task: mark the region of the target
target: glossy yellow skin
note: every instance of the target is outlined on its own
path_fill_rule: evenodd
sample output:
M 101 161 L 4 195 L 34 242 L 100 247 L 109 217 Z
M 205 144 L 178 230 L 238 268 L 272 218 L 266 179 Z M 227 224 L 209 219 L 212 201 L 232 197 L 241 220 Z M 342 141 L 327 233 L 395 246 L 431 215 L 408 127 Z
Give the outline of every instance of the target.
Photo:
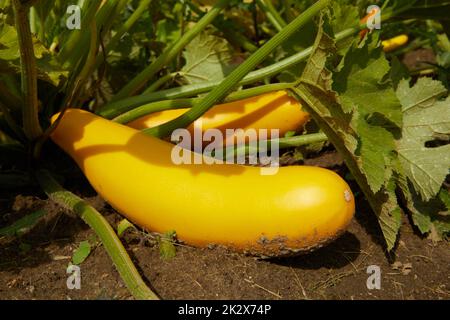
M 289 131 L 295 131 L 302 127 L 309 119 L 308 113 L 302 110 L 301 104 L 295 99 L 289 96 L 286 91 L 276 91 L 245 99 L 214 106 L 188 128 L 192 135 L 194 126 L 199 127 L 201 122 L 202 132 L 211 129 L 220 129 L 225 139 L 224 144 L 232 144 L 234 140 L 234 135 L 226 136 L 226 129 L 275 129 L 279 129 L 279 136 L 282 137 Z M 189 109 L 173 109 L 154 113 L 139 118 L 127 124 L 129 126 L 139 130 L 154 127 L 174 119 L 185 113 Z
M 205 246 L 212 244 L 223 245 L 239 251 L 266 256 L 278 256 L 317 248 L 335 238 L 345 230 L 354 214 L 354 199 L 348 184 L 333 171 L 317 167 L 297 166 L 281 167 L 276 175 L 261 175 L 261 168 L 230 164 L 174 165 L 171 159 L 172 144 L 146 135 L 135 129 L 109 121 L 85 111 L 69 108 L 51 138 L 76 161 L 96 191 L 111 205 L 130 220 L 148 230 L 161 233 L 175 230 L 179 239 L 190 245 Z
M 409 39 L 409 37 L 408 36 L 403 34 L 387 40 L 382 41 L 383 50 L 386 52 L 390 52 L 395 50 L 403 46 L 408 43 Z

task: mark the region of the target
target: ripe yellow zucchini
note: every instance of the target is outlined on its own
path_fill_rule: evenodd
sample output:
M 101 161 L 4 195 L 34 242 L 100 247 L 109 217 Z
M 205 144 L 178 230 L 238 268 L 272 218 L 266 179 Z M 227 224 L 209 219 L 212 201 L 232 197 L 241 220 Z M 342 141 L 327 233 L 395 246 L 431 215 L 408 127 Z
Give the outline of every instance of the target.
M 289 96 L 286 91 L 276 91 L 237 101 L 214 106 L 188 128 L 192 136 L 194 127 L 200 127 L 200 122 L 203 134 L 207 129 L 219 129 L 222 133 L 224 137 L 224 145 L 232 144 L 234 140 L 235 134 L 226 136 L 226 129 L 279 129 L 279 136 L 282 137 L 289 131 L 295 131 L 302 127 L 309 119 L 308 113 L 302 110 L 301 104 L 295 99 Z M 141 117 L 127 124 L 128 126 L 140 130 L 157 126 L 174 119 L 185 113 L 189 109 L 175 109 L 158 112 Z
M 77 109 L 68 109 L 52 136 L 52 140 L 75 160 L 97 192 L 111 205 L 130 220 L 150 231 L 162 233 L 175 229 L 179 239 L 188 244 L 197 246 L 222 245 L 238 251 L 265 256 L 278 256 L 311 250 L 320 247 L 340 235 L 347 227 L 354 214 L 354 197 L 347 183 L 333 171 L 317 167 L 299 166 L 281 167 L 276 175 L 260 175 L 260 168 L 229 164 L 174 165 L 171 158 L 172 144 L 144 134 L 132 128 L 112 122 L 85 111 Z
M 409 37 L 407 35 L 403 34 L 393 38 L 382 41 L 383 50 L 386 52 L 390 52 L 395 50 L 403 46 L 408 43 L 409 39 Z

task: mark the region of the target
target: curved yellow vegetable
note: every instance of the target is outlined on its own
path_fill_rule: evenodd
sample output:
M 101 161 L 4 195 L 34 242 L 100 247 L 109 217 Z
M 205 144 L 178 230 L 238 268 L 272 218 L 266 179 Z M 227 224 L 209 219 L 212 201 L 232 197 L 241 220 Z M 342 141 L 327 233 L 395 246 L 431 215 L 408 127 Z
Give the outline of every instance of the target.
M 209 129 L 217 129 L 221 130 L 224 137 L 224 145 L 232 144 L 235 138 L 235 134 L 226 135 L 226 129 L 279 129 L 279 136 L 282 137 L 289 131 L 295 131 L 302 127 L 309 119 L 309 114 L 301 109 L 301 104 L 295 99 L 290 97 L 286 91 L 276 91 L 241 100 L 214 106 L 188 128 L 192 136 L 194 127 L 201 127 L 203 132 Z M 140 130 L 157 126 L 174 119 L 185 113 L 189 109 L 172 109 L 151 114 L 141 117 L 127 124 L 128 126 Z
M 383 50 L 386 52 L 390 52 L 395 50 L 405 45 L 409 41 L 409 37 L 408 36 L 403 34 L 387 40 L 382 41 Z
M 354 199 L 348 184 L 333 171 L 317 167 L 297 166 L 281 167 L 275 175 L 261 175 L 260 168 L 229 164 L 174 165 L 171 158 L 172 144 L 144 134 L 132 128 L 109 121 L 85 111 L 77 109 L 69 109 L 52 135 L 52 139 L 75 160 L 97 192 L 111 205 L 130 220 L 150 231 L 162 233 L 175 230 L 179 239 L 190 245 L 203 246 L 213 244 L 226 246 L 242 252 L 266 256 L 279 256 L 317 248 L 334 239 L 344 231 L 354 215 Z

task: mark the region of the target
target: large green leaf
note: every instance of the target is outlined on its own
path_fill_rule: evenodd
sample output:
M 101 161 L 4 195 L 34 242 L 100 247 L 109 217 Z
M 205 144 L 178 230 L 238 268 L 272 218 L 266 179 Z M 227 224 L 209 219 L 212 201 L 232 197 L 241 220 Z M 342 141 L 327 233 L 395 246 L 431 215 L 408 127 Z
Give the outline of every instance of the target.
M 181 72 L 187 83 L 199 83 L 207 81 L 221 81 L 228 73 L 232 71 L 236 64 L 234 60 L 233 49 L 225 39 L 203 32 L 189 43 L 186 47 L 183 53 L 186 63 Z
M 401 165 L 405 176 L 412 184 L 417 193 L 426 201 L 436 196 L 440 189 L 445 178 L 449 174 L 450 160 L 450 145 L 427 147 L 426 143 L 444 136 L 450 137 L 450 98 L 443 100 L 437 99 L 448 92 L 440 82 L 427 78 L 421 78 L 411 89 L 407 80 L 401 81 L 397 90 L 397 94 L 402 104 L 402 108 L 404 121 L 402 137 L 398 142 L 398 152 Z
M 392 174 L 392 160 L 395 147 L 393 132 L 396 126 L 400 127 L 402 122 L 402 116 L 400 103 L 397 98 L 391 81 L 387 80 L 386 76 L 390 70 L 389 64 L 379 46 L 377 37 L 369 37 L 368 41 L 361 47 L 355 44 L 350 48 L 339 66 L 339 71 L 333 74 L 333 89 L 338 95 L 338 102 L 345 113 L 353 114 L 352 126 L 359 138 L 358 150 L 354 151 L 359 157 L 360 166 L 373 192 L 378 192 L 390 178 Z
M 389 108 L 382 105 L 383 101 L 377 100 L 381 106 L 361 98 L 357 95 L 371 97 L 374 87 L 378 86 L 375 76 L 382 78 L 389 72 L 389 68 L 385 68 L 381 71 L 376 71 L 376 75 L 370 75 L 370 71 L 374 71 L 374 65 L 385 66 L 385 58 L 378 53 L 372 53 L 371 50 L 380 51 L 371 43 L 367 43 L 361 48 L 354 47 L 348 54 L 358 60 L 363 56 L 371 56 L 370 63 L 362 63 L 356 68 L 345 65 L 346 58 L 335 78 L 329 66 L 336 58 L 336 49 L 330 26 L 325 15 L 319 29 L 314 51 L 309 60 L 298 86 L 294 91 L 305 103 L 305 107 L 343 157 L 347 166 L 364 193 L 365 196 L 379 220 L 388 249 L 392 249 L 395 244 L 401 220 L 401 211 L 397 203 L 395 192 L 395 180 L 391 178 L 392 174 L 386 174 L 388 167 L 393 166 L 393 136 L 386 126 L 386 121 L 370 119 L 379 115 L 385 116 L 398 113 L 393 102 Z M 369 86 L 364 82 L 354 82 L 342 75 L 352 76 L 355 72 L 360 78 L 369 81 Z M 385 91 L 391 94 L 394 90 L 386 84 L 382 84 Z M 346 83 L 337 84 L 338 92 L 332 90 L 337 79 Z M 350 81 L 355 87 L 349 89 L 346 84 Z M 399 116 L 396 122 L 401 124 L 401 112 Z

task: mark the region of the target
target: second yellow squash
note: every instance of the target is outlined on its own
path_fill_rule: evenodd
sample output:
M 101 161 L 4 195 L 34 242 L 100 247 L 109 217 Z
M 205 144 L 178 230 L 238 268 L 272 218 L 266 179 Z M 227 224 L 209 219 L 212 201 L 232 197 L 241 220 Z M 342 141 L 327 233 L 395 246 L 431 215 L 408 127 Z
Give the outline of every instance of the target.
M 279 136 L 282 137 L 289 131 L 296 131 L 301 128 L 309 119 L 308 113 L 303 110 L 301 104 L 295 99 L 289 96 L 286 91 L 276 91 L 241 100 L 214 106 L 188 128 L 192 135 L 195 127 L 201 127 L 203 133 L 209 129 L 219 129 L 222 133 L 224 137 L 224 145 L 232 144 L 235 138 L 234 134 L 226 135 L 226 129 L 253 129 L 257 130 L 262 129 L 279 129 Z M 130 127 L 140 130 L 157 126 L 174 119 L 185 113 L 189 109 L 174 109 L 153 113 L 139 118 L 127 124 Z

